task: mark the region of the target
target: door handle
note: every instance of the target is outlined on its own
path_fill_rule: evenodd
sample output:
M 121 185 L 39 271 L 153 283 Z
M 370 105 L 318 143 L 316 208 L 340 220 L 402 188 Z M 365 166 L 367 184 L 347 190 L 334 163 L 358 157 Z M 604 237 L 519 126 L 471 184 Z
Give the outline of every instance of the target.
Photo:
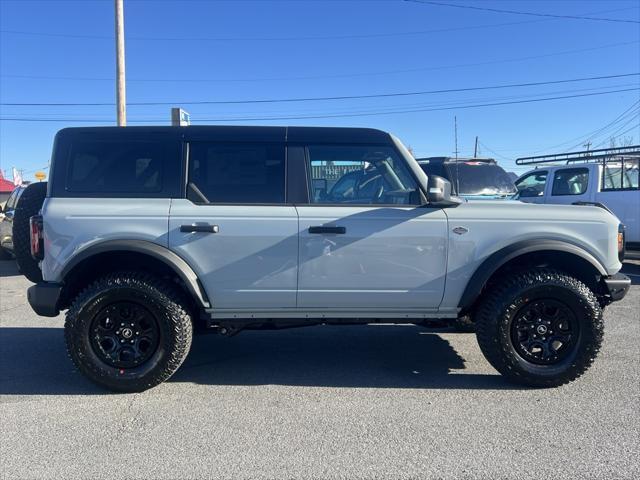
M 219 225 L 200 225 L 192 224 L 190 225 L 180 225 L 180 232 L 189 233 L 196 233 L 194 232 L 203 233 L 219 233 Z
M 346 227 L 338 226 L 312 226 L 308 228 L 309 234 L 346 234 Z

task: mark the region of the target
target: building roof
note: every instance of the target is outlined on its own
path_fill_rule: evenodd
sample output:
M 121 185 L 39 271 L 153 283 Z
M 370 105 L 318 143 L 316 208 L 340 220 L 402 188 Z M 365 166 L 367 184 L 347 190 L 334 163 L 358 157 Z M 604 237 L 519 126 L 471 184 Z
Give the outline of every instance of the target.
M 6 180 L 3 175 L 1 169 L 0 171 L 0 193 L 8 193 L 12 192 L 15 188 L 15 186 L 12 181 Z

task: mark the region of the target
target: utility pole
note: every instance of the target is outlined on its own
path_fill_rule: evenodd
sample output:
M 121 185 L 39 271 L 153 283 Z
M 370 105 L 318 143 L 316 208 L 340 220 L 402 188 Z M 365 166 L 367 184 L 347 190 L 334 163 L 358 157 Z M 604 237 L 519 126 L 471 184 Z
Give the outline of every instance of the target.
M 123 0 L 115 0 L 116 45 L 116 86 L 117 108 L 117 126 L 126 126 L 126 95 L 125 72 L 125 57 L 124 34 L 124 18 Z
M 455 147 L 455 151 L 454 151 L 456 162 L 458 159 L 458 152 L 459 154 L 458 147 L 457 128 L 457 116 L 454 116 L 454 135 Z
M 475 158 L 477 158 L 478 148 L 478 136 L 476 136 L 475 139 L 474 157 Z
M 591 148 L 592 142 L 590 141 L 588 141 L 582 146 L 586 148 L 587 154 L 586 156 L 589 156 L 590 146 Z

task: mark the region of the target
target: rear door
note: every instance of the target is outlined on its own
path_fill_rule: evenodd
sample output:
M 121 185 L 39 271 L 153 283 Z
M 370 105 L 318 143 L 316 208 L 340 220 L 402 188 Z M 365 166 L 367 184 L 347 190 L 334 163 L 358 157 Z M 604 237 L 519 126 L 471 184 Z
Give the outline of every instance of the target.
M 559 168 L 553 171 L 552 178 L 548 179 L 551 183 L 550 190 L 547 195 L 545 203 L 558 204 L 570 204 L 581 201 L 591 201 L 589 188 L 590 176 L 590 169 L 586 167 L 571 167 L 569 168 Z
M 308 205 L 297 205 L 300 225 L 299 256 L 298 307 L 305 310 L 372 311 L 376 313 L 410 311 L 424 312 L 438 307 L 443 296 L 446 266 L 447 220 L 443 210 L 420 207 L 418 186 L 401 156 L 390 146 L 366 145 L 308 145 L 305 161 L 311 193 Z
M 215 309 L 220 312 L 245 310 L 253 312 L 272 309 L 294 308 L 296 304 L 298 238 L 298 220 L 295 207 L 287 203 L 285 183 L 286 175 L 286 152 L 283 134 L 281 141 L 213 141 L 202 138 L 188 142 L 187 199 L 173 199 L 169 223 L 169 245 L 195 269 Z

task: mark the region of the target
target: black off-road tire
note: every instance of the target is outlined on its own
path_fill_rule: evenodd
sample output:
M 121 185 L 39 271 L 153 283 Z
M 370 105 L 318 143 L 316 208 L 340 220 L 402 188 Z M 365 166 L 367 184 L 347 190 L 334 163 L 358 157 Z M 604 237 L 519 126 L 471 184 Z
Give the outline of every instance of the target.
M 154 276 L 138 272 L 121 272 L 108 275 L 92 283 L 76 297 L 66 315 L 65 328 L 65 337 L 68 354 L 78 369 L 92 381 L 111 390 L 122 392 L 140 392 L 156 386 L 171 377 L 184 361 L 190 349 L 193 331 L 192 320 L 183 293 L 175 286 Z M 127 302 L 139 305 L 155 317 L 159 334 L 157 348 L 145 362 L 130 368 L 122 368 L 106 363 L 92 343 L 92 321 L 108 306 L 119 302 Z
M 38 261 L 33 258 L 31 254 L 30 237 L 30 218 L 40 212 L 46 196 L 47 186 L 47 182 L 38 182 L 30 185 L 24 190 L 20 196 L 15 210 L 12 229 L 14 253 L 19 270 L 26 278 L 32 282 L 37 283 L 42 281 L 42 273 L 39 266 Z
M 602 342 L 604 330 L 601 308 L 595 295 L 584 283 L 562 272 L 551 269 L 538 268 L 513 274 L 491 288 L 476 312 L 477 340 L 484 355 L 491 365 L 509 380 L 521 384 L 534 387 L 556 387 L 570 382 L 581 376 L 590 366 L 598 354 Z M 575 316 L 579 329 L 579 333 L 572 348 L 567 355 L 556 363 L 543 365 L 531 362 L 518 352 L 512 340 L 511 331 L 512 323 L 521 309 L 535 301 L 543 299 L 554 299 L 567 305 Z

